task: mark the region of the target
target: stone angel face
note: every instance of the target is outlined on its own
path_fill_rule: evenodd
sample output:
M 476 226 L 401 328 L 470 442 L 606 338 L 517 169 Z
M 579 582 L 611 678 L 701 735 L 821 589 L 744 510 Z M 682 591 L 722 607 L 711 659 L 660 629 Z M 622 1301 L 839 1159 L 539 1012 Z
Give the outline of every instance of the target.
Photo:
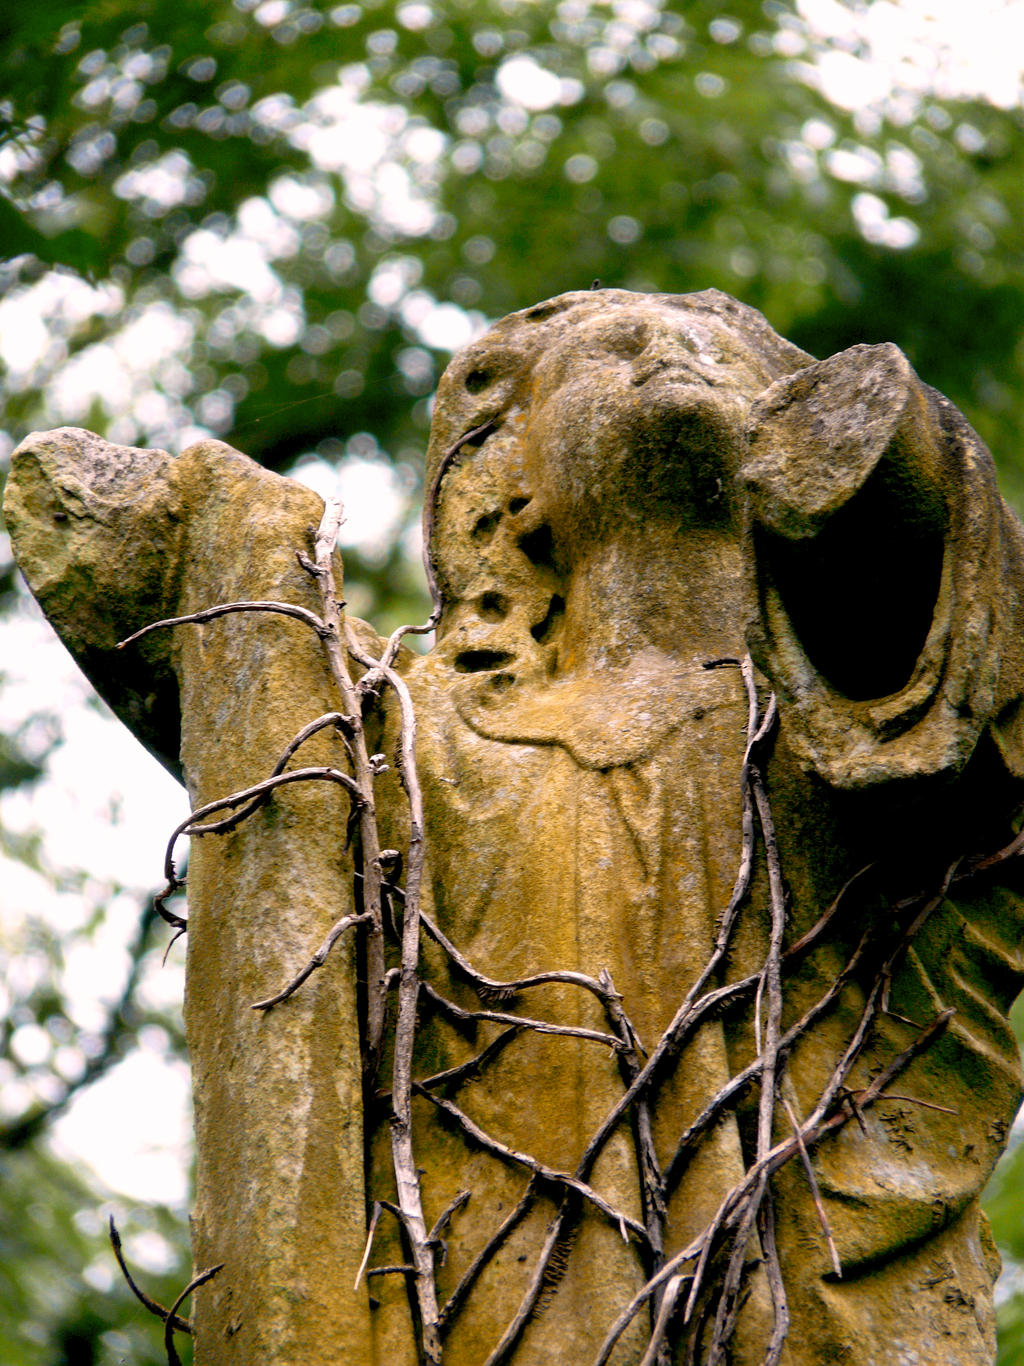
M 593 642 L 600 635 L 600 659 L 621 665 L 643 650 L 679 656 L 715 639 L 724 651 L 742 627 L 737 480 L 751 405 L 775 380 L 805 366 L 810 358 L 774 333 L 759 314 L 714 291 L 692 296 L 649 296 L 608 290 L 565 296 L 507 319 L 455 359 L 439 390 L 427 473 L 435 488 L 428 516 L 432 558 L 445 606 L 438 638 L 460 672 L 502 668 L 516 658 L 519 678 L 593 667 Z M 482 426 L 487 433 L 445 463 L 445 449 Z

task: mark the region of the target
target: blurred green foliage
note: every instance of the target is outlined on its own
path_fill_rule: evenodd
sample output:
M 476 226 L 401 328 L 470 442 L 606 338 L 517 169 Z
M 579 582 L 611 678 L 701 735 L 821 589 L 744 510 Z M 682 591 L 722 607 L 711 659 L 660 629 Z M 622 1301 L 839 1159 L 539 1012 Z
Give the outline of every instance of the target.
M 896 70 L 883 94 L 833 104 L 822 90 L 823 61 L 872 62 L 855 22 L 871 3 L 849 4 L 849 32 L 818 33 L 795 0 L 694 0 L 686 6 L 649 0 L 446 0 L 364 0 L 53 0 L 6 6 L 0 21 L 0 335 L 3 454 L 31 428 L 77 422 L 123 443 L 171 445 L 203 431 L 222 436 L 274 469 L 360 460 L 392 467 L 411 519 L 432 389 L 455 340 L 503 313 L 599 279 L 606 286 L 683 292 L 717 286 L 762 309 L 780 332 L 819 356 L 858 342 L 897 341 L 926 380 L 953 398 L 993 448 L 1009 495 L 1024 496 L 1024 234 L 1024 142 L 1020 107 L 937 96 L 925 76 Z M 100 1200 L 48 1153 L 46 1127 L 68 1098 L 132 1047 L 143 1018 L 159 1021 L 180 1048 L 179 1024 L 139 1008 L 134 983 L 153 949 L 142 921 L 125 987 L 76 1082 L 29 1087 L 23 1111 L 7 1102 L 0 1134 L 0 1357 L 11 1366 L 150 1360 L 159 1335 L 137 1320 L 125 1295 L 83 1281 L 102 1236 L 79 1213 Z M 346 554 L 350 596 L 382 626 L 422 615 L 423 589 L 399 526 L 387 548 L 359 545 Z M 1024 1267 L 1024 1149 L 1015 1147 L 992 1188 L 990 1208 L 1003 1251 Z M 71 1017 L 57 970 L 15 1002 L 10 1021 L 48 1026 Z M 0 791 L 39 780 L 47 754 L 18 731 L 0 743 Z M 1004 1301 L 1001 1364 L 1024 1360 L 1024 1294 Z M 6 855 L 46 864 L 44 843 L 0 834 Z M 58 961 L 62 947 L 44 927 L 28 925 L 25 935 Z M 0 554 L 0 608 L 11 609 L 15 577 Z M 0 1035 L 0 1061 L 22 1082 L 8 1027 Z M 177 1230 L 174 1274 L 185 1278 L 184 1230 Z
M 3 1218 L 0 1224 L 0 1359 L 12 1366 L 35 1362 L 49 1366 L 166 1366 L 159 1320 L 148 1315 L 122 1281 L 111 1252 L 106 1225 L 98 1210 L 102 1193 L 40 1147 L 16 1151 L 0 1151 L 0 1180 L 3 1184 Z M 153 1298 L 166 1305 L 172 1303 L 192 1274 L 179 1214 L 156 1205 L 131 1208 L 120 1220 L 129 1259 L 137 1249 L 160 1265 L 157 1273 L 140 1271 L 137 1262 L 133 1273 Z

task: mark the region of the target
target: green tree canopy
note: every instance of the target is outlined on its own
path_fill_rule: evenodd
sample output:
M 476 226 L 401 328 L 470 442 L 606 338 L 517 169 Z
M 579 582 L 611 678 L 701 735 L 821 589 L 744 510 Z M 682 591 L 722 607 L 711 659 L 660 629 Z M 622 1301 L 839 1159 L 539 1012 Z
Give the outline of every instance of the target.
M 539 4 L 514 0 L 326 5 L 289 0 L 158 0 L 58 3 L 15 8 L 0 56 L 5 301 L 44 324 L 5 344 L 8 431 L 67 414 L 140 441 L 174 441 L 192 424 L 228 435 L 275 469 L 364 430 L 396 459 L 420 449 L 435 373 L 468 327 L 550 294 L 591 284 L 680 291 L 719 286 L 762 308 L 781 332 L 820 354 L 859 340 L 895 339 L 928 379 L 961 403 L 1012 468 L 1020 425 L 1015 322 L 1022 283 L 1020 109 L 937 98 L 923 69 L 848 110 L 825 98 L 830 57 L 869 69 L 871 54 L 857 28 L 829 37 L 814 29 L 798 5 L 701 0 L 683 7 L 636 0 Z M 137 355 L 128 389 L 97 382 L 113 345 L 117 367 L 150 322 L 165 331 L 166 356 Z M 68 294 L 69 273 L 96 290 Z

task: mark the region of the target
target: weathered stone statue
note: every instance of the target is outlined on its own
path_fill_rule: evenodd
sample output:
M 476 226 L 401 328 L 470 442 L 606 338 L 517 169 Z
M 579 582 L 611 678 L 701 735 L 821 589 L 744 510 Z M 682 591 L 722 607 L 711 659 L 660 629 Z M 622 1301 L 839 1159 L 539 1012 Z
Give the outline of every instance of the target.
M 714 291 L 676 298 L 606 290 L 566 295 L 508 318 L 454 360 L 440 385 L 427 468 L 429 560 L 441 617 L 430 654 L 392 650 L 359 622 L 346 638 L 362 722 L 336 689 L 341 638 L 332 613 L 318 498 L 214 441 L 173 458 L 66 430 L 31 437 L 17 454 L 4 508 L 19 561 L 42 606 L 97 688 L 151 750 L 183 773 L 195 809 L 262 782 L 307 722 L 333 713 L 283 766 L 373 777 L 373 803 L 342 782 L 277 778 L 245 820 L 193 843 L 188 875 L 187 1028 L 195 1080 L 198 1169 L 193 1234 L 197 1266 L 226 1265 L 195 1297 L 194 1325 L 200 1366 L 411 1366 L 419 1356 L 455 1366 L 684 1362 L 978 1365 L 994 1359 L 992 1284 L 999 1263 L 977 1201 L 1014 1119 L 1022 1077 L 1006 1014 L 1024 979 L 1014 815 L 1024 798 L 1024 544 L 978 437 L 892 346 L 858 347 L 818 363 L 776 335 L 758 313 Z M 294 604 L 301 619 L 254 608 L 121 640 L 155 621 L 251 601 Z M 351 915 L 325 966 L 267 1010 L 335 921 Z M 415 775 L 422 790 L 426 858 L 416 959 L 418 827 Z M 385 1010 L 386 1039 L 373 1041 L 373 1010 Z

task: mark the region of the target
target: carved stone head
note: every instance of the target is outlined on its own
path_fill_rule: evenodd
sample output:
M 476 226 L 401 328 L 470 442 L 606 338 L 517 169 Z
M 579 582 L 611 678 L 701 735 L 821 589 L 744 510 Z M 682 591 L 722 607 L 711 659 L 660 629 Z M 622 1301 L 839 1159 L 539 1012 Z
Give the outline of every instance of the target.
M 696 532 L 717 532 L 733 543 L 739 534 L 733 492 L 749 407 L 774 381 L 807 365 L 812 358 L 776 334 L 758 312 L 714 290 L 679 296 L 603 290 L 571 293 L 510 316 L 457 356 L 440 384 L 427 463 L 429 549 L 445 608 L 439 636 L 457 628 L 467 669 L 493 666 L 493 655 L 526 653 L 552 639 L 574 572 L 594 573 L 595 561 L 647 557 L 654 577 L 659 552 L 676 549 Z M 623 594 L 643 613 L 636 565 L 620 576 Z M 483 426 L 487 433 L 450 455 L 466 434 Z

